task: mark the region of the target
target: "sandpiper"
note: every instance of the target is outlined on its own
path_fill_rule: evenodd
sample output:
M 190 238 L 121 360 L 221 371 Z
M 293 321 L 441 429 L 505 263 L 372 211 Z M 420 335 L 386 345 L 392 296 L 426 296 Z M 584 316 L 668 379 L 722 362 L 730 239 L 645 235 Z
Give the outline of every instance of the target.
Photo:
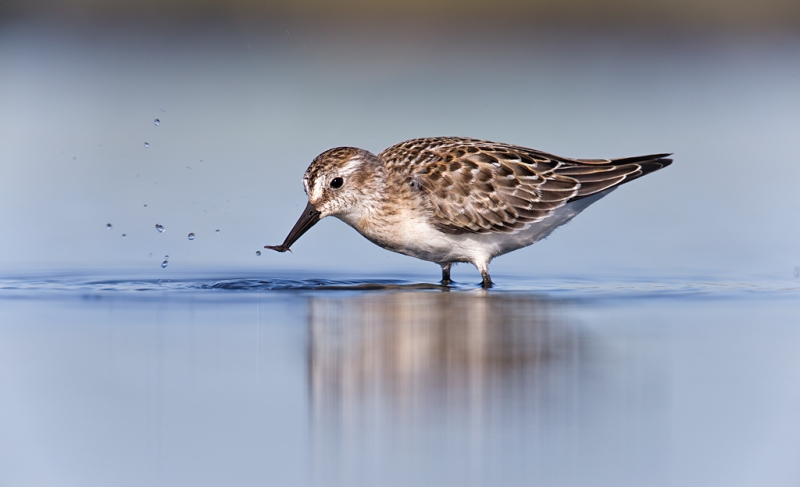
M 284 253 L 301 236 L 322 218 L 333 215 L 348 224 L 373 243 L 389 250 L 439 264 L 442 269 L 442 285 L 450 284 L 450 270 L 453 263 L 472 263 L 480 272 L 484 289 L 492 286 L 488 265 L 493 258 L 537 242 L 620 185 L 672 164 L 668 153 L 616 159 L 570 159 L 523 147 L 468 138 L 439 137 L 408 140 L 388 148 L 376 156 L 366 150 L 350 147 L 332 148 L 316 157 L 305 172 L 303 182 L 308 199 L 307 207 L 282 244 L 264 247 Z

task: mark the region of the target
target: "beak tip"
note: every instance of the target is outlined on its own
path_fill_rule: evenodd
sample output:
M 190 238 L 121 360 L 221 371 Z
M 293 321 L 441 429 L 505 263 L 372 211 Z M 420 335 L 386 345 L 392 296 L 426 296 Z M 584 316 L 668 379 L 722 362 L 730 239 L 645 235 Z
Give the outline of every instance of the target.
M 283 245 L 271 246 L 266 245 L 264 248 L 274 250 L 282 253 L 290 250 L 289 248 Z
M 274 246 L 266 246 L 263 248 L 274 250 L 282 253 L 287 251 L 291 252 L 290 246 L 310 228 L 316 224 L 320 219 L 320 213 L 313 204 L 309 202 L 300 218 L 298 220 L 282 244 Z

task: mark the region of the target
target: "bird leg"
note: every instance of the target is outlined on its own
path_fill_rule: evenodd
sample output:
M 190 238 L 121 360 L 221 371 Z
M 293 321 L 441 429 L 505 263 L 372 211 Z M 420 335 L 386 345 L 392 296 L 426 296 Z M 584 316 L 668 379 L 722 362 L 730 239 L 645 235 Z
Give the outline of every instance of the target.
M 452 263 L 449 263 L 445 264 L 441 264 L 442 270 L 442 277 L 441 284 L 446 286 L 450 284 L 451 282 L 450 274 Z
M 488 270 L 483 270 L 481 271 L 482 281 L 482 288 L 487 289 L 491 288 L 493 285 L 493 283 L 488 272 Z
M 473 262 L 479 271 L 482 277 L 482 288 L 486 289 L 491 288 L 493 284 L 488 271 L 488 262 Z

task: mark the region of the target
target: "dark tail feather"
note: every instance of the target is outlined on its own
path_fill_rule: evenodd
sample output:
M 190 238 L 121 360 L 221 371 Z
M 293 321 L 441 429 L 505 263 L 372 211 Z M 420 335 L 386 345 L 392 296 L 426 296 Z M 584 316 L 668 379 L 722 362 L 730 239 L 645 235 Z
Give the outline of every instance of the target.
M 601 161 L 597 160 L 589 161 L 578 161 L 588 164 L 587 168 L 593 166 L 599 170 L 594 173 L 581 171 L 583 174 L 564 174 L 578 180 L 581 184 L 579 191 L 570 201 L 575 201 L 629 182 L 668 166 L 674 161 L 670 158 L 666 158 L 672 154 L 657 154 L 653 155 L 641 156 Z M 602 166 L 613 166 L 615 170 L 601 170 Z M 570 173 L 569 168 L 564 173 Z

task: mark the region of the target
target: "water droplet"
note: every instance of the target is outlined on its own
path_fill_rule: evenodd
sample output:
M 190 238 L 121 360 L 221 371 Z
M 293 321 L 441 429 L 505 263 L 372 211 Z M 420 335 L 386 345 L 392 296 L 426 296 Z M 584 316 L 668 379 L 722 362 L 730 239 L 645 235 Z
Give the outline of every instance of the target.
M 261 256 L 261 251 L 256 251 L 256 256 Z
M 220 230 L 218 229 L 214 232 L 217 234 L 221 233 L 220 232 Z
M 163 233 L 165 230 L 165 228 L 160 224 L 156 224 L 155 227 L 159 233 Z
M 124 238 L 128 237 L 127 236 L 127 235 L 123 233 L 122 236 Z
M 149 257 L 152 257 L 153 255 L 153 254 L 151 251 L 149 254 Z
M 194 240 L 195 238 L 195 234 L 193 233 L 189 233 L 188 235 L 188 239 L 190 240 Z
M 187 168 L 187 169 L 191 170 L 192 168 L 190 166 L 186 166 Z
M 146 207 L 149 205 L 145 204 L 142 206 Z
M 76 160 L 78 158 L 75 156 L 73 156 L 72 160 Z
M 800 266 L 798 266 L 794 268 L 794 277 L 796 278 L 800 278 Z
M 106 228 L 110 230 L 111 228 L 112 230 L 112 225 L 111 223 L 107 223 Z
M 154 125 L 157 126 L 161 125 L 160 124 L 160 119 L 156 118 L 154 121 Z
M 150 146 L 148 142 L 144 142 L 144 146 L 145 148 L 149 148 L 149 146 Z
M 168 262 L 169 261 L 165 260 L 161 263 L 161 267 L 164 268 L 166 268 L 168 266 Z
M 169 259 L 169 255 L 165 255 L 164 259 L 166 260 Z

